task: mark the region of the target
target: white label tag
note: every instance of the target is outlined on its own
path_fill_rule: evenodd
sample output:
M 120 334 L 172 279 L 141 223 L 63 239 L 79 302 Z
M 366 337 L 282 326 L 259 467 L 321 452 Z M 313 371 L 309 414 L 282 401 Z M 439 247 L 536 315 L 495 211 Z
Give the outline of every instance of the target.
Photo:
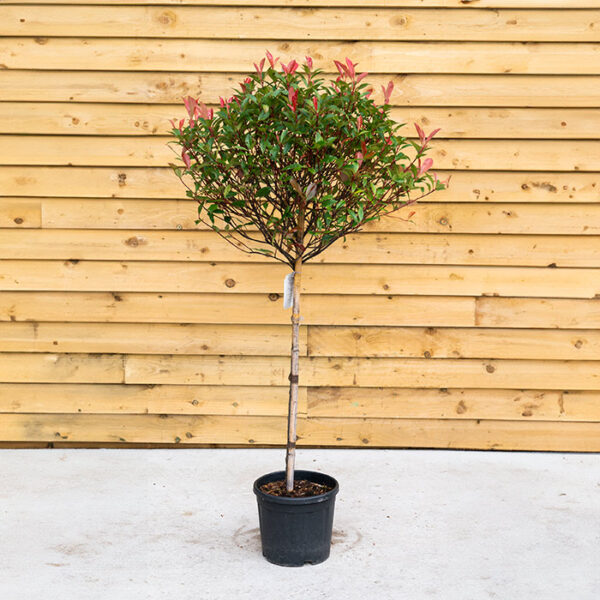
M 283 308 L 286 309 L 292 308 L 293 300 L 294 271 L 285 276 L 284 283 L 284 289 Z

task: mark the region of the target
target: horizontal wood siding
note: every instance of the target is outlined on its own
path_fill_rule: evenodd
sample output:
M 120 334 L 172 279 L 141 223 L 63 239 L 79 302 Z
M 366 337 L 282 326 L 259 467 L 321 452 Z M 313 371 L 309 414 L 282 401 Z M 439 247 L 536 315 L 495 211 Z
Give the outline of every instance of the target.
M 63 0 L 16 0 L 0 5 L 0 445 L 70 444 L 279 445 L 285 443 L 290 316 L 282 307 L 281 288 L 286 269 L 262 257 L 245 255 L 194 222 L 197 213 L 169 168 L 168 119 L 182 116 L 181 96 L 192 94 L 212 105 L 241 79 L 267 47 L 286 60 L 309 55 L 330 74 L 334 60 L 349 55 L 371 74 L 375 100 L 382 101 L 380 86 L 394 80 L 393 115 L 413 136 L 415 122 L 427 129 L 442 127 L 430 153 L 442 177 L 451 175 L 451 188 L 418 204 L 411 218 L 387 218 L 339 242 L 306 267 L 302 326 L 299 425 L 300 445 L 367 447 L 418 447 L 600 452 L 600 8 L 595 0 L 256 0 Z

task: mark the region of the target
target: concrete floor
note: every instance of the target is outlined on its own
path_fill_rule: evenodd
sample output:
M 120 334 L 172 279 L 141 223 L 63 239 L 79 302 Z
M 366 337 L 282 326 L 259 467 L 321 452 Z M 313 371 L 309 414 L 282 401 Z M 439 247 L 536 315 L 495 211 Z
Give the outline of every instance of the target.
M 446 451 L 299 450 L 298 467 L 326 471 L 340 480 L 331 559 L 320 565 L 287 570 L 268 563 L 261 557 L 256 505 L 250 486 L 257 476 L 282 467 L 282 450 L 0 450 L 0 599 L 5 600 L 152 600 L 156 599 L 209 600 L 427 599 L 454 600 L 597 600 L 600 596 L 600 456 L 575 454 L 495 453 Z

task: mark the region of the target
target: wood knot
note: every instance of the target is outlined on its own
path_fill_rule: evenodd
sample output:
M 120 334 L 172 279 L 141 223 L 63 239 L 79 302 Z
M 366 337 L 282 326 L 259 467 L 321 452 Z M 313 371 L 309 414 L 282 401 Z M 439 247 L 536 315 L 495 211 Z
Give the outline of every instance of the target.
M 229 278 L 225 280 L 225 285 L 229 288 L 233 288 L 236 284 L 235 280 Z
M 494 373 L 496 369 L 493 365 L 488 364 L 487 366 L 486 364 L 486 371 L 489 373 Z
M 399 26 L 401 27 L 406 25 L 407 23 L 407 18 L 403 16 L 394 17 L 391 21 L 392 26 Z
M 157 19 L 160 24 L 165 25 L 174 25 L 177 19 L 175 13 L 171 11 L 165 11 L 159 15 Z
M 269 300 L 274 301 L 278 301 L 280 296 L 279 295 L 278 293 L 270 293 L 268 296 Z
M 24 222 L 23 218 L 19 217 L 17 217 L 13 219 L 15 224 L 19 225 L 23 223 Z
M 463 400 L 460 400 L 457 405 L 456 408 L 456 413 L 459 414 L 463 414 L 467 411 L 467 407 Z

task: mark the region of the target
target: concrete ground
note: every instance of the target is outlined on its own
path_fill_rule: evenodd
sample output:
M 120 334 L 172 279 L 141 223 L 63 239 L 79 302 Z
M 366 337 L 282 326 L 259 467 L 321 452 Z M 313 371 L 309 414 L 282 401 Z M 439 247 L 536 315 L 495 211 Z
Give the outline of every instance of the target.
M 271 565 L 261 557 L 256 504 L 250 487 L 257 476 L 282 467 L 282 450 L 56 450 L 0 450 L 0 599 L 5 600 L 152 600 L 156 599 L 207 600 L 431 599 L 450 600 L 595 600 L 600 598 L 600 455 L 395 450 L 299 450 L 298 467 L 330 472 L 340 481 L 331 558 L 321 565 L 290 569 Z

